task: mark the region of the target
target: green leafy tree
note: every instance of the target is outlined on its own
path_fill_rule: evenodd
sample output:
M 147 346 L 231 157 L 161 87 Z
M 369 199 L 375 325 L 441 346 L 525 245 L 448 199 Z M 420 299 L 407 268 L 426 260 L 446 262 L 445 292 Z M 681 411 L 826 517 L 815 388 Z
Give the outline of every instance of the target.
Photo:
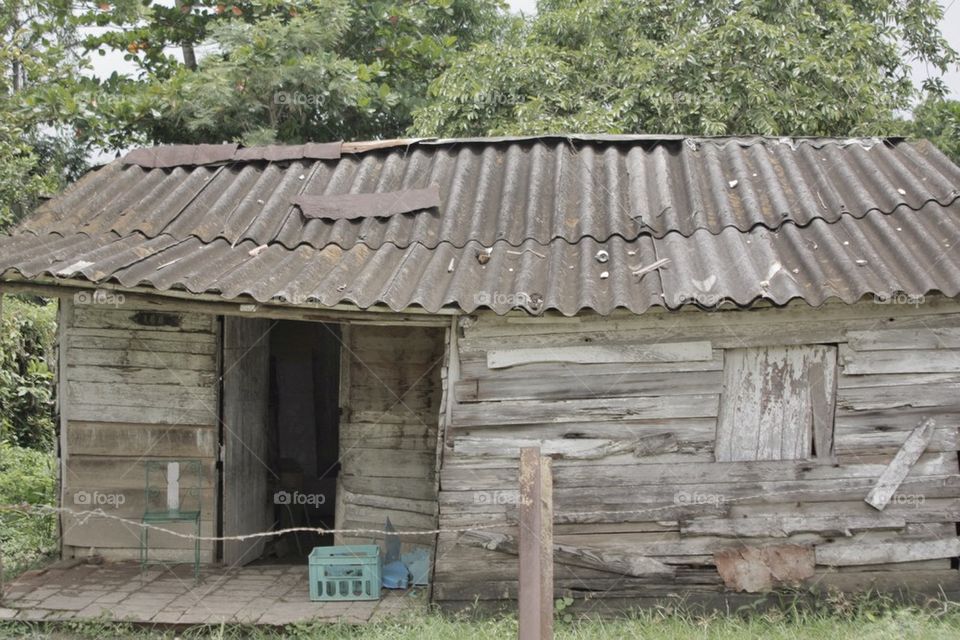
M 66 0 L 9 0 L 0 7 L 0 124 L 0 230 L 14 222 L 33 206 L 39 197 L 54 193 L 84 168 L 83 155 L 73 138 L 71 130 L 52 112 L 44 107 L 44 96 L 54 88 L 75 87 L 81 61 L 74 51 L 76 32 L 71 3 Z
M 213 5 L 208 0 L 192 3 L 183 0 L 175 13 L 146 1 L 140 10 L 125 4 L 97 6 L 83 20 L 99 24 L 130 27 L 86 40 L 86 47 L 99 50 L 120 49 L 141 68 L 141 78 L 102 78 L 98 100 L 79 103 L 74 118 L 83 118 L 87 135 L 116 149 L 132 142 L 215 142 L 229 140 L 256 143 L 400 136 L 412 125 L 412 111 L 424 103 L 427 87 L 456 53 L 497 32 L 505 17 L 502 0 L 423 0 L 359 2 L 355 0 L 253 0 L 245 3 Z M 183 48 L 185 65 L 168 52 L 173 43 Z
M 845 135 L 882 133 L 891 128 L 896 110 L 907 110 L 917 95 L 910 79 L 910 61 L 919 60 L 942 72 L 957 62 L 957 56 L 937 30 L 942 11 L 936 0 L 680 0 L 673 2 L 580 0 L 543 0 L 536 18 L 513 27 L 502 41 L 481 43 L 460 55 L 430 87 L 431 104 L 416 110 L 413 132 L 422 135 L 491 135 L 567 131 L 680 133 L 691 134 Z M 935 78 L 924 89 L 942 94 L 944 84 Z
M 4 299 L 3 315 L 0 324 L 0 441 L 23 447 L 50 451 L 54 442 L 53 376 L 48 361 L 52 354 L 55 329 L 55 304 L 41 304 L 9 296 Z
M 913 121 L 908 124 L 908 132 L 915 137 L 928 139 L 955 162 L 960 164 L 960 101 L 935 97 L 930 97 L 919 105 L 913 112 Z

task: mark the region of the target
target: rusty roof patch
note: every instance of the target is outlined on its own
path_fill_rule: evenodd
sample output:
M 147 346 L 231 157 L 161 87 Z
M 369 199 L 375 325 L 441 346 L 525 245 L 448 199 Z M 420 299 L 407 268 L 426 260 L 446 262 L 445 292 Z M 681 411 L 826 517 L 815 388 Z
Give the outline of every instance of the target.
M 180 166 L 193 166 L 217 163 L 233 159 L 237 149 L 237 144 L 204 144 L 200 145 L 171 145 L 148 148 L 135 149 L 126 154 L 121 162 L 148 168 L 166 168 Z

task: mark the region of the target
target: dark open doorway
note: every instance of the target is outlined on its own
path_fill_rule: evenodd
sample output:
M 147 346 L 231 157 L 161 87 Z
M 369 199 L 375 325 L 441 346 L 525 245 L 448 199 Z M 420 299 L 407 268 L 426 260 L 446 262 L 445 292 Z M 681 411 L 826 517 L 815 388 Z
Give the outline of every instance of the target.
M 272 469 L 274 517 L 277 528 L 310 527 L 334 528 L 338 476 L 340 468 L 339 449 L 340 404 L 339 399 L 341 338 L 339 325 L 311 322 L 282 321 L 275 324 L 270 333 L 269 403 L 268 408 L 269 462 Z M 308 533 L 295 533 L 276 538 L 267 547 L 264 555 L 271 560 L 302 561 L 314 546 L 333 544 L 332 537 Z

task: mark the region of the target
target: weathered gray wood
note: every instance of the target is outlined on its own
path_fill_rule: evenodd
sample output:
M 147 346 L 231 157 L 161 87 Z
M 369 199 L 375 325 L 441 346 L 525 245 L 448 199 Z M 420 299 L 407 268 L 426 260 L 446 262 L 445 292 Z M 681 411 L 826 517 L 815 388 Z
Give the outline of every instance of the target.
M 677 439 L 670 434 L 657 434 L 621 440 L 599 439 L 575 439 L 539 440 L 504 437 L 456 437 L 454 441 L 454 450 L 457 456 L 519 459 L 521 448 L 539 446 L 543 455 L 570 460 L 596 460 L 619 454 L 626 453 L 638 458 L 654 454 L 678 450 Z
M 507 371 L 498 370 L 491 376 L 476 377 L 460 381 L 456 386 L 457 400 L 461 402 L 475 402 L 517 400 L 546 400 L 594 398 L 599 394 L 605 397 L 648 396 L 678 396 L 712 394 L 720 394 L 722 379 L 720 371 L 656 373 L 640 373 L 634 370 L 634 365 L 623 365 L 619 370 L 607 372 L 594 372 L 570 365 L 558 364 L 554 370 L 533 373 L 525 372 L 521 375 L 507 375 Z
M 715 452 L 718 461 L 805 459 L 812 455 L 813 438 L 812 427 L 817 423 L 822 447 L 831 447 L 827 433 L 832 432 L 830 409 L 833 405 L 835 358 L 835 349 L 823 346 L 732 349 L 725 353 L 724 390 L 718 422 Z M 820 397 L 814 398 L 814 392 L 819 392 Z
M 917 542 L 897 542 L 873 544 L 845 544 L 821 545 L 816 548 L 817 565 L 840 566 L 851 566 L 909 562 L 942 558 L 950 558 L 960 556 L 960 539 L 953 537 L 946 539 Z
M 898 350 L 931 349 L 953 349 L 960 348 L 960 328 L 952 327 L 919 327 L 911 329 L 892 329 L 869 331 L 851 331 L 847 334 L 849 347 L 856 351 Z
M 216 385 L 216 373 L 212 370 L 202 370 L 145 368 L 118 366 L 90 366 L 74 364 L 71 368 L 77 380 L 89 383 L 167 385 L 169 388 L 182 385 L 188 387 L 207 387 Z
M 69 421 L 88 422 L 104 421 L 105 422 L 180 425 L 210 426 L 217 423 L 216 407 L 199 400 L 192 401 L 190 405 L 174 408 L 169 407 L 125 406 L 113 406 L 97 403 L 95 398 L 85 398 L 83 403 L 78 402 L 76 397 L 68 397 L 67 417 Z
M 884 471 L 873 488 L 864 500 L 878 510 L 883 510 L 928 446 L 935 428 L 935 421 L 928 419 L 920 424 L 908 437 L 895 457 Z
M 906 520 L 900 516 L 889 517 L 883 516 L 872 517 L 856 516 L 769 516 L 746 518 L 697 518 L 685 523 L 681 523 L 680 530 L 683 535 L 707 535 L 740 538 L 762 537 L 767 538 L 784 538 L 800 533 L 816 533 L 849 537 L 858 532 L 873 530 L 899 530 L 906 527 Z
M 210 355 L 186 354 L 140 350 L 68 348 L 70 364 L 81 365 L 167 369 L 184 369 L 202 371 L 209 371 L 215 368 L 215 357 Z
M 69 455 L 82 456 L 108 456 L 120 453 L 134 457 L 149 455 L 155 457 L 215 457 L 217 448 L 217 433 L 215 427 L 172 427 L 168 425 L 153 425 L 124 423 L 70 422 L 66 431 L 66 444 Z
M 618 575 L 639 577 L 654 576 L 668 577 L 677 574 L 673 568 L 651 557 L 622 551 L 609 551 L 554 542 L 553 549 L 555 562 L 577 567 L 583 567 Z M 463 543 L 481 547 L 485 549 L 514 555 L 518 555 L 518 543 L 514 537 L 506 533 L 482 530 L 466 532 L 461 540 Z
M 846 375 L 880 374 L 929 373 L 947 373 L 960 372 L 960 350 L 932 349 L 869 351 L 854 351 L 845 345 L 840 346 L 840 362 Z
M 541 401 L 520 401 L 505 403 L 487 403 L 460 405 L 453 415 L 453 426 L 458 428 L 483 426 L 498 427 L 527 424 L 555 424 L 591 420 L 597 421 L 645 418 L 649 419 L 687 417 L 713 417 L 717 415 L 718 396 L 714 395 L 683 396 L 682 403 L 671 397 L 658 397 Z
M 631 344 L 609 345 L 571 346 L 552 348 L 536 348 L 488 351 L 487 364 L 490 369 L 498 369 L 527 364 L 551 362 L 589 364 L 600 363 L 668 362 L 681 361 L 706 361 L 712 359 L 712 348 L 708 341 L 681 343 L 655 343 L 644 345 Z
M 539 448 L 530 447 L 520 450 L 519 489 L 520 494 L 519 511 L 520 522 L 518 547 L 519 559 L 519 640 L 548 640 L 552 637 L 553 605 L 553 583 L 552 484 L 549 459 L 541 456 Z
M 224 318 L 223 343 L 223 476 L 223 534 L 228 537 L 270 530 L 272 523 L 273 505 L 268 502 L 268 477 L 272 472 L 267 462 L 268 450 L 269 334 L 271 322 L 262 318 Z M 257 560 L 263 551 L 266 540 L 259 538 L 246 541 L 227 541 L 223 543 L 223 561 L 228 566 L 238 566 Z
M 158 336 L 163 334 L 198 333 L 214 334 L 214 316 L 200 313 L 185 313 L 162 308 L 146 309 L 134 304 L 125 304 L 121 307 L 111 307 L 104 305 L 74 305 L 72 326 L 78 329 L 112 329 L 148 331 Z M 151 322 L 151 320 L 161 320 L 161 322 Z
M 641 464 L 618 466 L 589 466 L 578 464 L 554 468 L 554 485 L 556 489 L 575 488 L 609 488 L 614 491 L 621 487 L 637 487 L 650 485 L 679 488 L 685 485 L 743 485 L 744 491 L 756 483 L 808 482 L 812 488 L 816 482 L 839 480 L 846 480 L 868 489 L 884 471 L 888 463 L 865 463 L 842 466 L 822 465 L 792 461 L 759 461 L 755 462 L 701 464 L 694 462 L 687 463 Z M 445 466 L 442 472 L 442 484 L 445 491 L 498 490 L 514 486 L 517 479 L 516 466 L 501 465 L 486 467 L 465 467 Z M 938 454 L 930 454 L 914 466 L 912 477 L 919 478 L 927 476 L 942 477 L 948 473 L 944 464 L 945 458 Z

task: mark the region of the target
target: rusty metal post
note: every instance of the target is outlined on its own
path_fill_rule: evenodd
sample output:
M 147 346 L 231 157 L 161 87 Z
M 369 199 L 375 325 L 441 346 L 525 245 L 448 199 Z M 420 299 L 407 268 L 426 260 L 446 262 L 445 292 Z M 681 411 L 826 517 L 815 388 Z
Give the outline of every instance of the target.
M 519 640 L 547 640 L 553 638 L 553 533 L 552 477 L 550 459 L 541 456 L 539 447 L 521 448 L 520 454 L 519 545 Z

